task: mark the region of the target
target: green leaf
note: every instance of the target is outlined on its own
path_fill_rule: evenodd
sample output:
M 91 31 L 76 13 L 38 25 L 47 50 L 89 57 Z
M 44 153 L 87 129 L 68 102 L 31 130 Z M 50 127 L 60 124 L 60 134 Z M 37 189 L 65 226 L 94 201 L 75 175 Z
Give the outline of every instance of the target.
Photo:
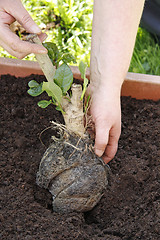
M 82 100 L 84 96 L 87 89 L 88 81 L 89 80 L 85 77 L 84 76 L 83 89 L 82 94 L 80 99 Z
M 42 108 L 45 108 L 49 106 L 52 102 L 52 100 L 48 101 L 46 100 L 42 100 L 38 102 L 38 106 Z
M 67 64 L 68 63 L 72 63 L 70 62 L 76 63 L 76 59 L 75 58 L 72 54 L 68 53 L 64 53 L 62 56 L 62 61 Z
M 86 113 L 89 106 L 89 102 L 91 98 L 90 94 L 87 98 L 87 99 L 84 111 Z
M 61 54 L 60 53 L 56 45 L 57 44 L 55 44 L 51 42 L 45 42 L 44 44 L 43 42 L 43 46 L 48 50 L 49 59 L 50 58 L 54 66 L 55 64 L 56 66 L 57 61 L 60 57 Z
M 55 99 L 58 104 L 61 104 L 62 96 L 62 91 L 60 87 L 53 82 L 43 82 L 42 90 L 47 92 L 48 96 L 49 96 Z
M 86 74 L 87 64 L 82 61 L 81 60 L 79 64 L 79 68 L 81 75 L 81 76 L 84 80 Z
M 39 83 L 34 80 L 31 80 L 28 84 L 28 85 L 30 88 L 34 88 L 39 86 Z
M 73 80 L 73 74 L 71 70 L 68 66 L 68 65 L 64 63 L 64 64 L 61 65 L 56 71 L 54 78 L 56 84 L 61 88 L 63 93 L 65 94 L 68 91 L 72 84 Z
M 27 84 L 31 86 L 31 88 L 27 91 L 29 95 L 30 95 L 34 97 L 38 96 L 39 95 L 43 92 L 42 87 L 42 83 L 38 84 L 37 82 L 37 84 L 32 82 L 31 84 Z M 36 87 L 33 87 L 34 86 Z

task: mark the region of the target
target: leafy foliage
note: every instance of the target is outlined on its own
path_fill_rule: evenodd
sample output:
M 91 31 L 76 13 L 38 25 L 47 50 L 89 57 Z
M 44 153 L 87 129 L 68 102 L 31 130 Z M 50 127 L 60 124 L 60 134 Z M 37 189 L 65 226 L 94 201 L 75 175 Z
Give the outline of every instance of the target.
M 64 55 L 70 53 L 77 59 L 75 60 L 79 63 L 81 59 L 89 65 L 90 57 L 91 34 L 92 28 L 91 26 L 92 18 L 93 0 L 86 0 L 88 1 L 80 0 L 29 0 L 22 0 L 24 5 L 31 15 L 36 23 L 40 26 L 42 30 L 48 34 L 48 41 L 56 44 L 58 51 L 60 52 L 62 51 Z M 143 29 L 139 28 L 138 32 L 135 46 L 129 70 L 130 72 L 134 72 L 147 74 L 160 75 L 159 58 L 160 60 L 160 49 L 159 44 L 155 40 L 152 35 Z M 4 50 L 0 46 L 0 56 L 5 57 L 14 58 Z M 31 54 L 24 59 L 30 60 L 34 60 L 34 55 Z M 73 60 L 71 64 L 76 64 Z
M 56 71 L 54 78 L 55 83 L 62 89 L 63 94 L 66 94 L 70 87 L 71 87 L 73 80 L 73 75 L 71 70 L 66 63 L 63 63 Z
M 92 18 L 93 0 L 83 1 L 85 0 L 42 0 L 38 1 L 34 0 L 29 1 L 27 0 L 22 0 L 24 5 L 38 25 L 44 30 L 45 30 L 48 35 L 48 41 L 55 43 L 58 47 L 58 49 L 62 50 L 67 53 L 69 52 L 74 55 L 77 61 L 80 61 L 80 59 L 87 62 L 89 64 L 90 55 L 91 37 L 91 26 Z
M 36 80 L 31 80 L 28 84 L 29 88 L 30 88 L 27 92 L 29 93 L 27 94 L 31 94 L 30 95 L 35 97 L 38 96 L 43 92 L 42 87 L 42 83 L 40 83 L 40 84 L 35 81 Z
M 58 60 L 60 57 L 60 53 L 56 45 L 57 44 L 55 44 L 51 42 L 46 42 L 44 43 L 43 44 L 43 45 L 46 49 L 47 47 L 48 53 L 48 55 L 52 62 L 54 66 L 58 67 Z
M 54 33 L 55 35 L 55 39 L 56 43 L 60 48 L 70 52 L 74 55 L 78 62 L 81 58 L 84 61 L 89 63 L 90 50 L 91 40 L 91 25 L 92 17 L 93 1 L 91 0 L 87 1 L 81 0 L 78 1 L 74 0 L 53 0 L 54 9 L 55 15 L 59 17 L 60 23 L 60 25 L 56 28 Z
M 39 101 L 38 104 L 39 107 L 44 108 L 48 107 L 52 102 L 52 100 L 46 101 L 48 100 L 41 100 L 43 101 Z
M 34 97 L 38 96 L 39 95 L 44 92 L 46 92 L 48 96 L 52 98 L 51 100 L 47 101 L 48 100 L 43 100 L 39 102 L 38 101 L 38 106 L 44 108 L 45 108 L 52 103 L 52 104 L 56 105 L 59 109 L 59 110 L 63 112 L 61 105 L 62 98 L 66 93 L 67 92 L 66 89 L 68 90 L 70 87 L 73 81 L 73 75 L 67 64 L 63 63 L 59 68 L 58 67 L 55 74 L 56 78 L 56 82 L 54 78 L 53 81 L 54 82 L 43 82 L 39 84 L 39 83 L 34 80 L 31 80 L 28 84 L 29 88 L 28 93 L 29 94 Z M 59 55 L 54 54 L 54 51 L 52 51 L 51 46 L 53 46 L 53 50 L 57 48 L 56 47 L 54 44 L 50 44 L 48 43 L 50 50 L 49 48 L 50 54 L 49 53 L 50 58 L 52 56 L 55 58 L 53 59 L 51 58 L 53 63 L 58 63 L 57 58 Z M 66 69 L 69 69 L 68 71 L 70 74 L 66 76 L 65 77 L 66 72 Z M 65 67 L 61 67 L 64 66 L 65 64 Z
M 39 83 L 34 80 L 31 80 L 28 84 L 29 88 L 28 92 L 31 96 L 35 97 L 39 95 L 44 92 L 46 92 L 49 97 L 52 99 L 48 100 L 43 100 L 38 102 L 38 106 L 42 108 L 45 108 L 51 104 L 52 104 L 56 105 L 57 109 L 63 113 L 62 105 L 62 101 L 63 97 L 64 97 L 70 101 L 70 98 L 68 97 L 68 93 L 67 93 L 71 86 L 73 82 L 73 74 L 70 68 L 67 64 L 67 62 L 70 62 L 74 60 L 74 57 L 70 54 L 61 54 L 55 44 L 51 43 L 47 43 L 43 45 L 48 48 L 49 57 L 51 58 L 52 62 L 57 68 L 52 82 L 45 82 Z M 86 77 L 85 78 L 85 73 L 87 66 L 87 65 L 82 62 L 81 62 L 79 67 L 81 72 L 81 74 L 84 79 L 84 87 L 82 95 L 80 100 L 82 100 L 87 87 L 88 81 Z M 61 66 L 59 63 L 62 62 Z
M 62 96 L 62 92 L 61 87 L 60 89 L 54 81 L 52 82 L 43 82 L 42 90 L 47 92 L 47 93 L 49 97 L 52 97 L 53 102 L 59 103 L 57 104 L 59 105 L 61 104 Z
M 61 63 L 62 62 L 67 64 L 72 63 L 70 62 L 76 63 L 76 59 L 75 58 L 71 53 L 67 53 L 61 52 L 58 50 L 58 48 L 55 43 L 49 42 L 47 42 L 43 43 L 43 45 L 46 49 L 47 47 L 49 57 L 51 60 L 54 66 L 56 66 L 58 69 L 59 63 Z
M 129 71 L 131 72 L 147 74 L 160 75 L 160 67 L 159 63 L 160 55 L 160 47 L 158 42 L 156 38 L 153 38 L 153 36 L 145 30 L 141 28 L 138 29 L 138 31 L 135 46 L 132 58 L 130 65 Z

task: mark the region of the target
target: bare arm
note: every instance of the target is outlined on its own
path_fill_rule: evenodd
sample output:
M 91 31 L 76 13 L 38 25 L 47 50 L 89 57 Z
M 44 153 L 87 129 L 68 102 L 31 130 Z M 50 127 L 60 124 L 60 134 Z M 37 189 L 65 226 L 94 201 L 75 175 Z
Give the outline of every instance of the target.
M 121 120 L 120 97 L 120 92 L 122 84 L 128 70 L 133 50 L 138 27 L 144 4 L 144 0 L 113 0 L 94 0 L 94 11 L 92 35 L 91 62 L 91 88 L 93 100 L 91 107 L 91 112 L 95 126 L 96 131 L 95 144 L 95 150 L 96 154 L 103 157 L 106 163 L 110 161 L 114 156 L 117 150 L 118 142 L 121 130 Z

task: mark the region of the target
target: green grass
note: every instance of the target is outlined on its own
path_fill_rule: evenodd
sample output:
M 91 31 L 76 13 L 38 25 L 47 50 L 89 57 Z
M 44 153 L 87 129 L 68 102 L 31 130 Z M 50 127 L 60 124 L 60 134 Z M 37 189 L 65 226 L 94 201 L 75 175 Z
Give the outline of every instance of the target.
M 23 0 L 24 5 L 31 15 L 35 21 L 48 35 L 47 41 L 55 42 L 61 52 L 70 52 L 76 59 L 78 64 L 80 60 L 86 61 L 89 66 L 90 57 L 91 35 L 92 9 L 93 11 L 93 0 L 86 0 L 88 1 L 80 0 Z M 139 28 L 138 32 L 135 46 L 129 70 L 131 72 L 142 73 L 147 74 L 160 75 L 159 58 L 160 60 L 160 48 L 158 44 L 152 36 L 147 32 L 143 29 Z M 0 48 L 0 56 L 12 58 L 7 52 Z M 30 60 L 34 60 L 34 55 L 29 55 L 24 59 Z
M 149 33 L 146 30 L 139 28 L 138 31 L 135 46 L 131 62 L 129 70 L 131 72 L 147 74 L 160 75 L 160 47 L 155 38 Z
M 91 0 L 86 1 L 82 0 L 42 0 L 38 1 L 32 0 L 33 1 L 23 0 L 24 4 L 27 9 L 31 14 L 33 18 L 42 29 L 44 28 L 48 30 L 47 31 L 48 36 L 47 41 L 51 41 L 55 43 L 58 47 L 60 51 L 66 52 L 70 52 L 75 57 L 78 62 L 82 60 L 89 63 L 90 54 L 91 38 L 91 25 L 92 17 L 93 1 Z M 52 23 L 50 28 L 49 23 Z

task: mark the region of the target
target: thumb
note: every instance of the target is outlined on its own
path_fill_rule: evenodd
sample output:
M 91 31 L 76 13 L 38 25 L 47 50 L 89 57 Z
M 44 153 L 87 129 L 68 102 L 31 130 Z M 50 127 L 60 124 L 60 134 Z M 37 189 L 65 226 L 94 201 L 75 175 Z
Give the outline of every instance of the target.
M 29 33 L 34 33 L 39 34 L 41 33 L 41 29 L 38 26 L 33 20 L 30 15 L 24 7 L 22 3 L 20 2 L 22 1 L 17 1 L 15 5 L 14 4 L 14 8 L 12 5 L 12 10 L 11 8 L 10 13 Z
M 96 136 L 95 137 L 95 147 L 94 145 L 95 150 L 95 154 L 100 157 L 102 156 L 106 148 L 108 142 L 109 136 L 109 130 L 110 129 L 106 128 L 106 122 L 104 122 L 100 121 L 102 122 L 97 122 L 95 125 Z

